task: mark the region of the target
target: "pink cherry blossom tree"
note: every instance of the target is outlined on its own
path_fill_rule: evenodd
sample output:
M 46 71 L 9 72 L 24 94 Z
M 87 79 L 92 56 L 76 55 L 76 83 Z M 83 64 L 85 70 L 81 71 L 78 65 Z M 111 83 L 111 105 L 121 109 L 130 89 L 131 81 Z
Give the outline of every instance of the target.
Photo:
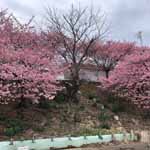
M 105 78 L 101 79 L 102 82 L 105 89 L 109 90 L 114 93 L 117 93 L 119 96 L 124 97 L 128 100 L 131 101 L 132 104 L 134 104 L 140 108 L 146 110 L 150 110 L 150 48 L 148 47 L 138 47 L 136 46 L 134 51 L 132 54 L 128 55 L 124 58 L 124 60 L 117 64 L 116 68 L 114 70 L 108 79 Z
M 56 81 L 58 73 L 61 73 L 61 70 L 57 66 L 57 64 L 54 59 L 54 53 L 53 49 L 49 46 L 49 47 L 45 46 L 42 38 L 42 34 L 35 31 L 33 27 L 30 26 L 30 22 L 26 24 L 21 24 L 13 15 L 9 15 L 6 10 L 0 12 L 0 32 L 2 33 L 0 36 L 0 104 L 7 104 L 12 101 L 17 101 L 21 102 L 27 99 L 29 99 L 33 101 L 38 100 L 42 97 L 49 99 L 53 99 L 54 95 L 56 94 L 57 90 L 60 90 L 60 87 Z
M 106 41 L 108 42 L 103 43 L 99 42 L 95 43 L 94 47 L 92 48 L 95 50 L 92 57 L 93 59 L 93 60 L 97 66 L 98 70 L 103 71 L 105 72 L 106 76 L 107 79 L 109 76 L 110 71 L 112 71 L 119 61 L 123 60 L 123 59 L 125 56 L 131 54 L 134 49 L 134 43 L 124 42 Z

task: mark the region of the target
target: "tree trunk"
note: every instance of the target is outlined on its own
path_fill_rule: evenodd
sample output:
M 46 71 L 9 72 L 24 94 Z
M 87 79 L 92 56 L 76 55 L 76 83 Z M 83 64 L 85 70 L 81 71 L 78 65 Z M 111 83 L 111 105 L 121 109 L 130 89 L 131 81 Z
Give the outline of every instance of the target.
M 25 96 L 21 96 L 20 101 L 18 105 L 18 108 L 27 108 L 27 104 L 28 106 L 27 101 L 24 97 Z
M 75 68 L 69 71 L 71 71 L 71 80 L 65 82 L 66 91 L 66 95 L 67 99 L 70 103 L 75 102 L 73 103 L 78 103 L 79 101 L 78 93 L 80 85 L 79 74 L 78 70 Z
M 73 103 L 78 103 L 79 101 L 78 95 L 79 87 L 80 86 L 79 81 L 73 80 L 72 79 L 69 83 L 65 83 L 66 91 L 66 95 L 67 99 L 70 103 L 75 102 Z
M 107 70 L 105 71 L 106 75 L 107 80 L 109 77 L 109 71 Z

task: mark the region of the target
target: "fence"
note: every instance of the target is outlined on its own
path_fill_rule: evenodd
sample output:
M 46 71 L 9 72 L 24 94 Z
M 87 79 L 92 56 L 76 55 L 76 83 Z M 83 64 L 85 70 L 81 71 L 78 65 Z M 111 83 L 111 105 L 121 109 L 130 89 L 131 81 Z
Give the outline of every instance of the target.
M 0 150 L 49 150 L 51 146 L 51 148 L 66 148 L 71 146 L 74 147 L 80 147 L 83 145 L 97 143 L 103 143 L 110 142 L 115 140 L 118 141 L 122 141 L 126 140 L 131 141 L 135 140 L 136 136 L 131 133 L 125 133 L 127 134 L 122 134 L 104 135 L 88 136 L 72 137 L 68 137 L 54 138 L 40 139 L 36 139 L 21 141 L 10 141 L 0 142 Z

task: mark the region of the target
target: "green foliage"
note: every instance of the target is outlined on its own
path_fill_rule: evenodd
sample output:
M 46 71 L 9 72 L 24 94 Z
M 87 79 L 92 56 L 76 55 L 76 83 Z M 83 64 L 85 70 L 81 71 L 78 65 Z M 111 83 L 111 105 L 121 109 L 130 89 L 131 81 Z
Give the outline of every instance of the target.
M 116 113 L 123 112 L 125 111 L 125 107 L 121 104 L 116 102 L 117 103 L 112 104 L 112 112 Z
M 107 98 L 108 104 L 110 107 L 108 108 L 111 108 L 112 112 L 117 113 L 121 112 L 125 112 L 126 111 L 126 107 L 129 106 L 124 103 L 124 99 L 118 96 L 111 93 L 106 93 L 105 95 Z
M 39 103 L 39 108 L 44 109 L 56 108 L 57 106 L 56 107 L 56 102 L 55 101 L 43 100 Z
M 16 127 L 12 127 L 6 128 L 4 133 L 5 135 L 10 137 L 22 132 L 23 131 L 21 127 L 19 126 L 14 126 Z
M 108 128 L 110 129 L 102 128 L 93 128 L 91 129 L 82 129 L 79 131 L 71 135 L 72 136 L 90 136 L 99 135 L 103 135 L 115 133 L 120 133 L 120 131 L 115 130 Z
M 93 100 L 91 99 L 97 98 L 97 95 L 94 93 L 90 93 L 87 95 L 88 99 Z
M 34 131 L 39 132 L 43 132 L 45 129 L 43 127 L 39 127 L 37 126 L 33 128 Z
M 95 135 L 99 135 L 100 133 L 99 129 L 81 129 L 81 130 L 73 134 L 72 136 L 84 136 L 82 135 L 87 136 L 89 136 L 92 135 L 90 136 Z
M 5 132 L 5 135 L 10 137 L 15 135 L 15 131 L 14 128 L 6 128 L 4 134 Z
M 110 115 L 107 114 L 105 109 L 102 109 L 102 111 L 101 109 L 98 117 L 99 121 L 103 122 L 103 123 L 110 119 Z
M 108 122 L 111 118 L 111 116 L 107 113 L 105 108 L 103 107 L 102 107 L 99 114 L 98 118 L 101 124 L 99 127 L 103 129 L 108 129 L 109 131 L 110 128 L 110 124 L 109 126 Z
M 6 121 L 8 127 L 17 127 L 15 126 L 23 127 L 23 122 L 21 120 L 17 119 L 9 119 L 9 117 Z
M 22 132 L 23 130 L 23 126 L 15 126 L 14 129 L 15 133 L 17 134 Z
M 7 126 L 7 128 L 5 130 L 4 134 L 7 136 L 13 136 L 19 133 L 23 132 L 24 128 L 25 130 L 25 125 L 24 124 L 21 120 L 17 119 L 8 119 L 6 120 L 5 121 L 5 122 Z
M 64 103 L 66 101 L 65 94 L 62 92 L 58 92 L 60 93 L 57 93 L 56 97 L 55 95 L 54 101 L 56 101 L 58 103 Z
M 80 111 L 84 111 L 85 110 L 85 106 L 83 105 L 82 104 L 79 108 Z
M 118 98 L 111 93 L 107 93 L 106 96 L 109 103 L 114 103 L 117 99 Z
M 5 115 L 2 113 L 0 115 L 0 121 L 2 121 L 2 122 L 6 120 L 7 119 Z
M 109 130 L 111 128 L 109 124 L 105 123 L 104 123 L 100 125 L 100 128 L 104 129 L 108 129 Z

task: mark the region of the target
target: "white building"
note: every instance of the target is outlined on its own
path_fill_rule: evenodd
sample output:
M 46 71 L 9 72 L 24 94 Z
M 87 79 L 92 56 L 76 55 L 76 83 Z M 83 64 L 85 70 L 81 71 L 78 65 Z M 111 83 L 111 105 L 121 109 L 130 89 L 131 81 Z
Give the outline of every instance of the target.
M 83 64 L 81 67 L 79 75 L 80 79 L 83 80 L 95 82 L 97 82 L 99 78 L 99 77 L 103 76 L 101 77 L 105 77 L 105 72 L 103 71 L 99 71 L 95 65 L 89 64 Z M 58 80 L 68 80 L 72 79 L 70 77 L 70 73 L 71 72 L 67 71 L 65 73 L 58 76 Z

